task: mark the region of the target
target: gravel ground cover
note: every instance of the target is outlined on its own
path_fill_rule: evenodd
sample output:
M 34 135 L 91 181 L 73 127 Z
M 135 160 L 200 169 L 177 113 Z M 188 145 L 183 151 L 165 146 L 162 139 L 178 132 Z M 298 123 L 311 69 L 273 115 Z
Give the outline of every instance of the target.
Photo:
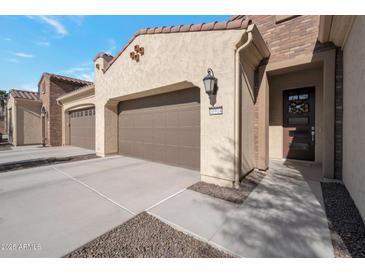
M 239 204 L 243 203 L 243 202 L 261 181 L 266 174 L 263 172 L 257 171 L 253 171 L 242 180 L 238 188 L 223 187 L 216 185 L 203 182 L 199 182 L 189 187 L 189 189 L 217 198 L 225 200 L 231 202 Z
M 109 258 L 116 257 L 125 257 L 132 258 L 136 257 L 153 258 L 159 258 L 163 257 L 170 258 L 174 257 L 181 258 L 226 258 L 231 256 L 209 245 L 171 227 L 145 212 L 144 212 L 126 222 L 65 256 L 70 258 L 75 257 L 105 257 Z
M 365 258 L 365 226 L 360 214 L 346 188 L 344 185 L 337 183 L 321 183 L 326 213 L 329 223 L 329 228 L 331 232 L 332 243 L 334 247 L 335 257 L 346 257 Z
M 73 156 L 67 157 L 53 157 L 41 159 L 27 160 L 12 163 L 0 164 L 0 173 L 28 168 L 43 166 L 54 164 L 59 164 L 63 163 L 70 162 L 85 160 L 97 158 L 96 154 L 92 154 L 88 155 Z

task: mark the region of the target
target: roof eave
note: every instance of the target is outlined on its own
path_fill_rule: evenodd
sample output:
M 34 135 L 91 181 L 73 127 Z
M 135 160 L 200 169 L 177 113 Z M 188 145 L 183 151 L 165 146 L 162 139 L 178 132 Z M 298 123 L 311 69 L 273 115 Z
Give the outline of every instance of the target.
M 71 101 L 74 99 L 78 99 L 86 95 L 94 95 L 95 93 L 95 86 L 93 85 L 89 85 L 79 89 L 66 94 L 56 99 L 57 102 L 61 102 L 62 103 L 67 101 Z
M 181 33 L 191 32 L 210 31 L 236 30 L 243 29 L 247 29 L 252 22 L 250 19 L 244 17 L 237 20 L 230 20 L 223 22 L 216 22 L 218 21 L 208 23 L 174 26 L 167 27 L 147 28 L 137 31 L 127 43 L 114 57 L 108 64 L 103 71 L 105 73 L 114 63 L 122 54 L 127 48 L 138 36 L 143 35 L 158 34 Z

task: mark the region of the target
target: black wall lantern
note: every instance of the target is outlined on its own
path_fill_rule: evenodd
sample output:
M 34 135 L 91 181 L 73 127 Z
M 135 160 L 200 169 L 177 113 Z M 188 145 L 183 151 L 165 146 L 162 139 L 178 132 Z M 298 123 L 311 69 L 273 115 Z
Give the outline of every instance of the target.
M 217 89 L 217 78 L 214 77 L 214 74 L 212 69 L 210 68 L 208 68 L 208 75 L 203 78 L 203 81 L 206 93 L 209 95 L 207 96 L 216 95 Z

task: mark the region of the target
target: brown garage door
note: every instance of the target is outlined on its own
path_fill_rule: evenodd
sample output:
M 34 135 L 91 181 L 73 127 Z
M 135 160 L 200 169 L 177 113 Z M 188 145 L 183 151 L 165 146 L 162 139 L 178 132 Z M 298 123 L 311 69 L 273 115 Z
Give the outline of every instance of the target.
M 95 150 L 95 108 L 84 108 L 86 109 L 81 109 L 70 112 L 70 143 L 71 145 L 85 148 Z
M 200 95 L 198 89 L 187 89 L 185 90 L 120 102 L 118 107 L 119 113 L 119 153 L 123 155 L 134 157 L 200 170 Z

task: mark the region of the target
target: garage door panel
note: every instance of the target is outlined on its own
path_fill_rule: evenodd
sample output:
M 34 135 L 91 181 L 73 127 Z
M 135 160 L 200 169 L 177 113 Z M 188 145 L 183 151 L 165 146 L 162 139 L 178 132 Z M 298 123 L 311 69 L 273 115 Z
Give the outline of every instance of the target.
M 85 148 L 95 150 L 95 108 L 88 108 L 86 109 L 82 109 L 69 112 L 70 120 L 70 143 L 71 145 Z
M 119 103 L 119 153 L 125 155 L 181 166 L 197 169 L 200 169 L 200 94 L 198 89 L 190 89 L 127 101 Z

